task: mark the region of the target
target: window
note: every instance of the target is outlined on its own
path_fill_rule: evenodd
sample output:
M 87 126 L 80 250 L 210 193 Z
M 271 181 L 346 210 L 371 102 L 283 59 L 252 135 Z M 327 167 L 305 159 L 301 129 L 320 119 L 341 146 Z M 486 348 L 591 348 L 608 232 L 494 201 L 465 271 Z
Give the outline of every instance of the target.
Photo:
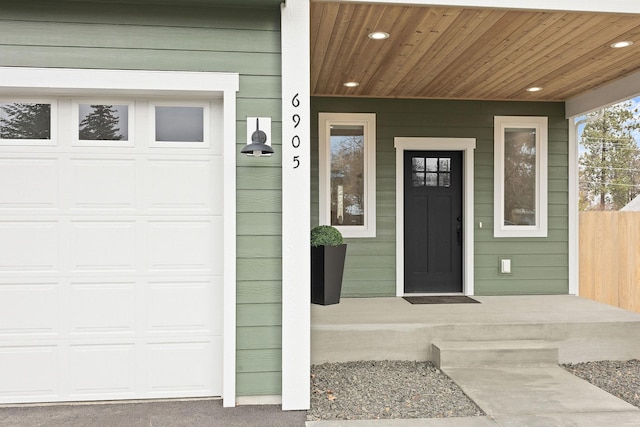
M 412 187 L 450 187 L 451 179 L 451 158 L 447 157 L 436 158 L 426 157 L 412 157 Z
M 494 237 L 547 237 L 547 117 L 538 117 L 495 116 L 494 124 Z
M 209 144 L 208 138 L 209 124 L 208 116 L 210 113 L 208 105 L 204 104 L 163 104 L 153 106 L 152 111 L 153 117 L 151 121 L 152 122 L 154 138 L 154 146 L 163 146 L 201 148 L 207 148 Z
M 132 111 L 134 110 L 133 103 L 117 102 L 106 102 L 104 100 L 93 102 L 74 102 L 74 118 L 78 120 L 74 124 L 77 130 L 75 145 L 82 146 L 116 146 L 133 147 L 132 128 L 133 123 Z
M 375 187 L 376 174 L 375 169 L 375 114 L 363 113 L 319 113 L 320 187 L 320 203 L 319 222 L 337 227 L 345 237 L 376 237 Z
M 8 145 L 54 145 L 54 141 L 52 135 L 55 135 L 56 112 L 54 103 L 50 102 L 16 101 L 0 101 L 0 143 Z

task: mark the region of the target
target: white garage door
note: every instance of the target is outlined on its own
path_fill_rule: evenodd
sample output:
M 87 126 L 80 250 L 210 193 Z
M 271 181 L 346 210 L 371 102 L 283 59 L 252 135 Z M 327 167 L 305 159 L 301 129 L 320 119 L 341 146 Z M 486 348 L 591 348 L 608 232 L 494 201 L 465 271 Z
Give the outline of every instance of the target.
M 98 98 L 0 99 L 0 403 L 206 396 L 219 396 L 222 392 L 222 200 L 221 109 L 217 102 L 135 99 L 104 99 Z

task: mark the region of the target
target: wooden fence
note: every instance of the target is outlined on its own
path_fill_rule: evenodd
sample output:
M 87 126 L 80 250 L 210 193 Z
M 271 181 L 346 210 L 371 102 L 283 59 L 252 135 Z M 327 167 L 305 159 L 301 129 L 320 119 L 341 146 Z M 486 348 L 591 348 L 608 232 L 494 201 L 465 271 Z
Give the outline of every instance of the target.
M 616 306 L 629 310 L 640 312 L 640 212 L 597 211 L 599 212 L 580 212 L 580 236 L 579 247 L 580 277 L 580 296 Z

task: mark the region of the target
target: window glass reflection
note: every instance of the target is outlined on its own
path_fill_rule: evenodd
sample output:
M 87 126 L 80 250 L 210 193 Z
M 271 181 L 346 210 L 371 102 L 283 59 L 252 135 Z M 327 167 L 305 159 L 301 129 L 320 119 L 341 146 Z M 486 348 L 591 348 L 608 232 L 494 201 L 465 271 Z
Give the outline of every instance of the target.
M 161 142 L 204 142 L 204 107 L 190 106 L 155 106 L 155 140 Z
M 535 225 L 536 177 L 536 128 L 507 128 L 505 132 L 504 187 L 504 225 Z
M 332 125 L 330 134 L 331 206 L 331 225 L 364 225 L 365 207 L 364 182 L 364 125 Z
M 0 103 L 0 139 L 33 140 L 51 140 L 51 104 L 41 103 L 32 103 L 16 102 L 14 103 Z
M 78 136 L 79 140 L 100 141 L 112 141 L 116 140 L 123 141 L 128 141 L 128 105 L 85 104 L 78 104 L 79 123 Z
M 424 182 L 424 178 L 425 174 L 420 172 L 416 172 L 412 173 L 412 186 L 415 187 L 421 187 L 425 185 Z

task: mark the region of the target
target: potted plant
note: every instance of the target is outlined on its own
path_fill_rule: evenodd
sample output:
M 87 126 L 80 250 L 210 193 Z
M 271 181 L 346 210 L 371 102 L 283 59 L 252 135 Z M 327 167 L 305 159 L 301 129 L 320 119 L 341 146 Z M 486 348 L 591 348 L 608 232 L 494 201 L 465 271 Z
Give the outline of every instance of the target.
M 324 305 L 339 304 L 347 244 L 343 244 L 343 237 L 339 230 L 334 227 L 325 225 L 321 225 L 313 228 L 311 231 L 311 302 L 315 304 Z

